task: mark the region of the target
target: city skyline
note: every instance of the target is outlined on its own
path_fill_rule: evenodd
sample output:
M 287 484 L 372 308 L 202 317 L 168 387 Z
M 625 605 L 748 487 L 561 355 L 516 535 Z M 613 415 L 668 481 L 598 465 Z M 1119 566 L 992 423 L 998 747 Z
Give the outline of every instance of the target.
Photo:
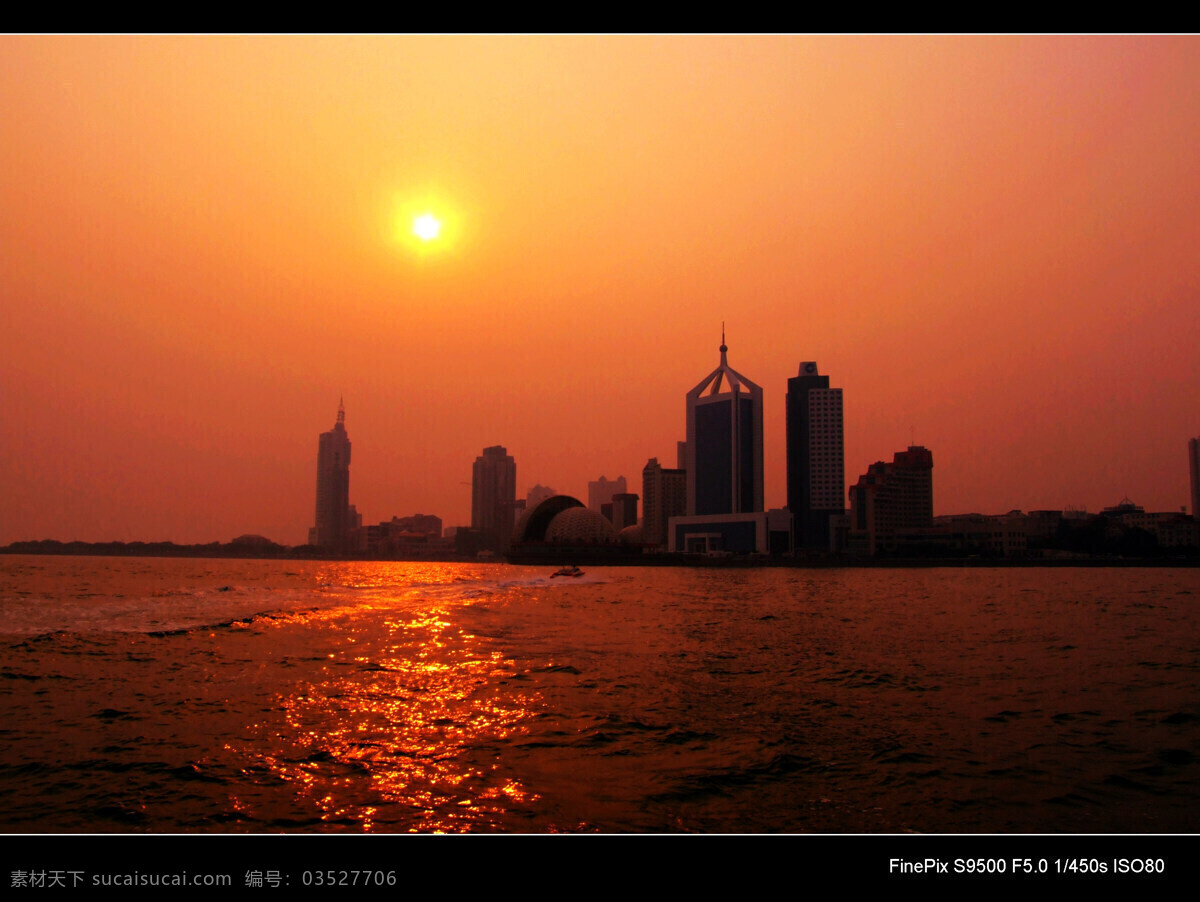
M 0 170 L 0 260 L 7 327 L 0 341 L 6 429 L 0 443 L 0 544 L 29 539 L 206 542 L 249 533 L 300 544 L 312 525 L 312 436 L 328 428 L 327 410 L 343 394 L 355 412 L 354 501 L 366 524 L 426 511 L 455 526 L 471 522 L 470 463 L 482 448 L 502 443 L 521 467 L 517 498 L 538 483 L 582 499 L 597 473 L 638 475 L 651 457 L 669 464 L 686 429 L 679 399 L 708 366 L 724 320 L 739 364 L 763 389 L 765 509 L 786 504 L 785 393 L 798 361 L 817 360 L 844 392 L 844 485 L 898 448 L 923 444 L 938 456 L 936 514 L 1108 506 L 1127 496 L 1149 511 L 1177 510 L 1191 500 L 1186 445 L 1196 434 L 1196 204 L 1200 197 L 1200 41 L 1193 37 L 12 37 L 0 38 L 0 95 L 12 121 Z M 413 239 L 409 220 L 432 212 L 442 223 L 436 240 Z

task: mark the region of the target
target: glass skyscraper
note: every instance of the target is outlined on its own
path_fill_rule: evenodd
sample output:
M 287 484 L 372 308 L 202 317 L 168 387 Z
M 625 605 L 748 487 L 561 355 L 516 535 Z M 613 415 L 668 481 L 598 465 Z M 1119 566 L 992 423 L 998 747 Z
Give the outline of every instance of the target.
M 720 365 L 687 394 L 687 516 L 697 516 L 763 512 L 763 389 L 729 367 L 723 334 L 720 349 Z

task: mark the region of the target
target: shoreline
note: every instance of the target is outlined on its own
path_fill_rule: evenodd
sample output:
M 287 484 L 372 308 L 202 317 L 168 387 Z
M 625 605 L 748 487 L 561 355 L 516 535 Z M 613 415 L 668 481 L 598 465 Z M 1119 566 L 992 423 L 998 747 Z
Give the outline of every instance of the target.
M 528 552 L 485 560 L 468 556 L 372 557 L 353 555 L 328 555 L 256 552 L 248 549 L 205 546 L 143 547 L 114 549 L 106 544 L 95 546 L 84 543 L 65 543 L 62 547 L 43 549 L 7 546 L 0 549 L 2 555 L 171 558 L 384 563 L 454 563 L 491 565 L 556 566 L 571 564 L 612 567 L 638 566 L 653 567 L 718 568 L 870 569 L 887 568 L 1021 568 L 1172 567 L 1187 568 L 1200 567 L 1200 556 L 1129 558 L 1091 557 L 1054 558 L 1014 557 L 877 557 L 871 558 L 825 557 L 711 557 L 683 554 L 597 554 L 594 549 L 581 549 L 574 556 L 564 549 L 542 554 Z

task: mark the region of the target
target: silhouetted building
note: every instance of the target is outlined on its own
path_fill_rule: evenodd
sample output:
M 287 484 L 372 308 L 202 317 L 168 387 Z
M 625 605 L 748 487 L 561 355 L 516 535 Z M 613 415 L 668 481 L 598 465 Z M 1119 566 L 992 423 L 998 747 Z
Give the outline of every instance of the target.
M 449 550 L 451 543 L 442 540 L 442 520 L 437 516 L 419 514 L 409 517 L 393 517 L 391 521 L 382 522 L 376 526 L 369 526 L 364 530 L 365 538 L 363 551 L 372 555 L 396 555 L 421 556 L 432 551 Z
M 347 519 L 347 550 L 356 553 L 366 550 L 366 535 L 363 525 L 363 518 L 353 503 L 348 506 Z
M 1100 515 L 1107 517 L 1117 517 L 1119 518 L 1134 514 L 1144 514 L 1144 508 L 1134 502 L 1126 496 L 1116 505 L 1103 508 Z
M 763 506 L 763 389 L 729 367 L 723 333 L 719 366 L 687 394 L 687 516 L 698 516 L 762 512 Z
M 625 528 L 637 524 L 637 510 L 639 495 L 631 493 L 620 493 L 612 495 L 612 511 L 611 522 L 618 533 Z
M 1118 505 L 1104 508 L 1099 515 L 1112 521 L 1118 521 L 1127 529 L 1140 530 L 1154 536 L 1159 550 L 1166 550 L 1182 548 L 1194 548 L 1200 545 L 1200 535 L 1197 531 L 1197 519 L 1181 511 L 1159 512 L 1146 512 L 1142 506 L 1136 504 L 1126 497 Z M 1109 529 L 1109 536 L 1116 535 L 1115 531 Z
M 585 507 L 578 499 L 563 495 L 556 495 L 542 501 L 536 506 L 525 511 L 516 524 L 511 547 L 507 555 L 509 560 L 516 563 L 616 563 L 635 560 L 643 548 L 636 535 L 628 534 L 621 540 L 610 521 L 597 512 Z
M 478 529 L 465 527 L 457 527 L 453 537 L 453 545 L 456 553 L 463 556 L 475 556 L 484 551 L 491 553 L 491 549 L 487 544 L 491 536 Z
M 793 541 L 794 524 L 791 512 L 786 508 L 781 509 L 771 509 L 767 511 L 767 552 L 773 556 L 782 556 L 792 554 L 794 550 Z
M 435 538 L 441 537 L 443 526 L 441 518 L 434 515 L 417 514 L 407 517 L 394 517 L 392 522 L 404 531 L 416 534 L 425 534 Z
M 687 515 L 669 519 L 667 548 L 671 551 L 717 555 L 737 553 L 765 553 L 769 546 L 767 515 L 763 509 L 763 390 L 728 365 L 723 333 L 719 366 L 687 394 Z
M 310 533 L 310 544 L 331 550 L 344 551 L 348 549 L 350 533 L 349 472 L 351 445 L 344 425 L 345 417 L 344 406 L 340 400 L 336 422 L 333 429 L 320 435 L 317 466 L 315 527 Z
M 525 508 L 530 510 L 542 501 L 557 494 L 553 488 L 547 487 L 537 484 L 527 492 L 525 503 Z
M 1042 509 L 1029 511 L 1026 515 L 1026 529 L 1027 539 L 1030 544 L 1035 546 L 1048 544 L 1058 532 L 1063 522 L 1063 512 L 1059 510 L 1049 510 Z
M 504 550 L 509 544 L 514 523 L 516 471 L 515 462 L 503 446 L 493 446 L 484 449 L 483 454 L 476 459 L 473 469 L 472 492 L 472 528 L 482 531 L 484 547 L 494 550 Z
M 1200 438 L 1194 438 L 1189 441 L 1189 464 L 1191 499 L 1191 507 L 1190 514 L 1200 520 Z
M 933 529 L 911 529 L 894 532 L 888 540 L 888 550 L 906 553 L 974 554 L 995 557 L 1022 557 L 1028 553 L 1030 521 L 1019 509 L 1000 515 L 962 514 L 935 517 Z
M 829 550 L 831 544 L 830 519 L 844 514 L 845 484 L 842 389 L 829 387 L 829 376 L 820 376 L 815 362 L 801 362 L 797 376 L 788 380 L 786 405 L 787 467 L 787 505 L 794 518 L 794 540 L 797 548 Z
M 516 525 L 513 537 L 514 547 L 529 552 L 529 545 L 554 546 L 569 552 L 573 548 L 612 546 L 617 543 L 617 535 L 611 523 L 598 512 L 584 507 L 581 502 L 571 496 L 557 495 L 540 502 L 538 506 L 525 512 Z M 549 550 L 543 547 L 537 550 L 544 552 Z
M 643 525 L 639 523 L 620 530 L 618 534 L 618 542 L 624 546 L 632 550 L 642 550 L 645 544 L 644 537 Z
M 662 467 L 656 458 L 651 458 L 643 469 L 642 491 L 643 513 L 643 542 L 647 547 L 665 549 L 667 544 L 669 518 L 683 515 L 686 511 L 687 499 L 687 484 L 686 471 L 678 468 L 670 469 Z
M 910 446 L 906 451 L 895 453 L 892 463 L 874 462 L 850 490 L 851 534 L 865 540 L 865 550 L 871 554 L 894 547 L 898 533 L 908 530 L 926 529 L 933 526 L 932 453 L 922 446 Z
M 588 508 L 598 512 L 602 512 L 603 505 L 611 503 L 615 494 L 627 492 L 627 485 L 625 477 L 621 476 L 614 480 L 608 480 L 605 476 L 601 476 L 598 480 L 588 482 Z

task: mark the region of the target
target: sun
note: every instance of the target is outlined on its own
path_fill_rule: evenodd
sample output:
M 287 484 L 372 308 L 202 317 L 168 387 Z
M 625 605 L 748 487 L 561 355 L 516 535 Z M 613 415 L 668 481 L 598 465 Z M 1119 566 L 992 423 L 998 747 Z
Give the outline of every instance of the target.
M 430 213 L 425 213 L 415 218 L 413 222 L 413 231 L 415 235 L 423 241 L 431 241 L 437 238 L 440 232 L 442 223 Z
M 455 256 L 463 239 L 464 216 L 461 210 L 442 192 L 426 190 L 412 193 L 396 193 L 386 219 L 386 239 L 389 244 L 403 248 L 413 259 L 428 260 Z

